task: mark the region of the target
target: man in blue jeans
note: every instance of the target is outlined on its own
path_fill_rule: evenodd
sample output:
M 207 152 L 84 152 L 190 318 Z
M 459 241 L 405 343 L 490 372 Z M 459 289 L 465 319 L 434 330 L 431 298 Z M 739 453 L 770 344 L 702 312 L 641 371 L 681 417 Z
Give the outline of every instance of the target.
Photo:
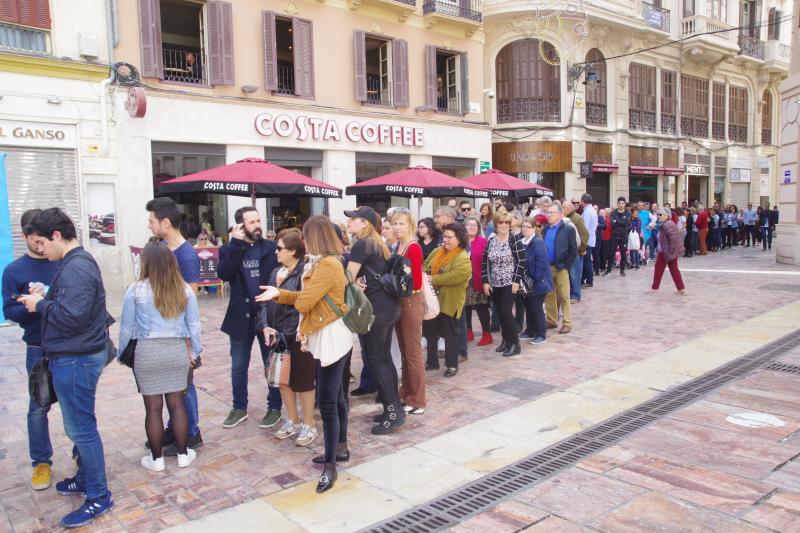
M 254 298 L 263 292 L 259 287 L 269 285 L 270 273 L 279 266 L 276 253 L 277 247 L 274 241 L 263 239 L 260 216 L 256 208 L 248 206 L 238 209 L 234 215 L 235 224 L 231 231 L 231 241 L 220 252 L 219 277 L 230 284 L 230 299 L 221 330 L 229 336 L 231 357 L 231 378 L 233 405 L 229 415 L 222 424 L 224 428 L 232 428 L 247 420 L 248 388 L 248 371 L 253 343 L 256 338 L 265 368 L 269 353 L 262 331 L 256 329 L 258 306 Z M 267 398 L 267 411 L 259 424 L 260 428 L 272 428 L 281 420 L 282 401 L 278 387 L 269 387 Z
M 26 233 L 26 226 L 42 211 L 38 209 L 30 209 L 21 216 L 22 236 L 27 243 L 28 252 L 7 266 L 3 273 L 2 282 L 3 311 L 6 318 L 18 323 L 23 329 L 23 340 L 26 344 L 26 368 L 28 377 L 34 365 L 42 359 L 43 353 L 41 346 L 41 318 L 39 314 L 28 312 L 24 305 L 17 301 L 16 295 L 28 294 L 31 287 L 39 284 L 48 289 L 60 262 L 50 262 L 44 254 L 42 246 L 36 243 L 35 237 Z M 31 485 L 34 490 L 45 490 L 51 485 L 52 448 L 49 433 L 48 416 L 49 406 L 41 407 L 33 399 L 29 398 L 27 421 L 29 451 L 33 469 Z
M 179 230 L 181 215 L 178 206 L 171 198 L 161 197 L 149 201 L 146 205 L 146 209 L 149 213 L 148 226 L 153 235 L 168 245 L 175 256 L 184 279 L 196 294 L 200 277 L 200 260 L 192 245 L 182 235 Z M 196 389 L 192 378 L 184 396 L 184 401 L 188 419 L 189 436 L 187 446 L 196 450 L 202 446 L 203 442 L 199 427 L 199 407 Z M 171 418 L 163 435 L 162 447 L 165 456 L 177 456 L 177 451 L 172 430 Z M 149 442 L 144 444 L 149 450 Z
M 77 448 L 79 458 L 77 475 L 56 484 L 57 493 L 64 495 L 85 495 L 85 503 L 62 518 L 61 525 L 68 528 L 81 526 L 112 509 L 114 505 L 107 483 L 102 440 L 98 431 L 95 413 L 95 400 L 98 382 L 107 361 L 107 322 L 106 297 L 99 267 L 92 256 L 81 247 L 78 241 L 74 224 L 64 212 L 57 208 L 50 208 L 39 213 L 27 227 L 26 233 L 33 236 L 49 260 L 61 262 L 46 294 L 41 286 L 32 286 L 28 294 L 18 298 L 28 311 L 40 313 L 42 322 L 42 346 L 48 359 L 52 382 L 61 409 L 65 432 Z

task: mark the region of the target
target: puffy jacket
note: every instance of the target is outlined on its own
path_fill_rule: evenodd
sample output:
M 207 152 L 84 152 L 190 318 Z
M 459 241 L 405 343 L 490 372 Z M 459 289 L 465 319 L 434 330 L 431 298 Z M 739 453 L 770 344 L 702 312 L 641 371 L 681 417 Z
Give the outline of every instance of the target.
M 466 251 L 462 250 L 453 260 L 443 267 L 439 274 L 432 276 L 431 283 L 436 290 L 441 313 L 460 320 L 466 297 L 466 288 L 472 276 L 471 263 Z M 444 249 L 440 247 L 433 251 L 425 262 L 424 267 L 425 272 L 430 274 L 433 263 L 437 255 Z
M 553 289 L 552 275 L 547 254 L 546 246 L 543 240 L 538 236 L 534 236 L 529 242 L 526 247 L 527 269 L 528 275 L 532 283 L 530 295 L 537 295 L 550 293 Z
M 293 306 L 281 304 L 274 301 L 270 301 L 261 305 L 258 315 L 257 330 L 261 330 L 265 327 L 270 327 L 282 333 L 288 337 L 296 335 L 300 319 L 298 311 Z M 283 281 L 281 285 L 277 285 L 277 275 L 281 267 L 275 268 L 269 276 L 269 286 L 290 291 L 300 291 L 302 274 L 304 270 L 305 262 L 301 259 L 293 270 Z
M 245 252 L 249 244 L 242 240 L 233 238 L 227 246 L 221 248 L 220 253 L 219 274 L 220 278 L 230 283 L 230 299 L 221 328 L 223 332 L 235 339 L 245 338 L 250 333 L 251 319 L 255 321 L 258 308 L 250 295 L 242 263 Z M 264 239 L 253 245 L 261 247 L 260 262 L 260 285 L 267 286 L 273 269 L 278 266 L 275 242 Z
M 677 226 L 673 221 L 667 219 L 663 224 L 658 238 L 665 261 L 669 262 L 678 257 L 682 256 L 685 252 L 684 244 Z
M 573 226 L 567 224 L 563 222 L 559 225 L 555 239 L 555 263 L 552 263 L 559 271 L 570 268 L 576 259 L 578 252 L 576 240 L 576 231 Z M 545 226 L 543 230 L 543 241 L 548 232 L 553 228 L 549 226 Z
M 48 357 L 92 355 L 103 351 L 106 346 L 108 315 L 106 308 L 106 295 L 99 267 L 91 254 L 79 246 L 69 251 L 62 259 L 61 266 L 55 275 L 45 299 L 37 303 L 36 310 L 42 317 L 42 347 Z

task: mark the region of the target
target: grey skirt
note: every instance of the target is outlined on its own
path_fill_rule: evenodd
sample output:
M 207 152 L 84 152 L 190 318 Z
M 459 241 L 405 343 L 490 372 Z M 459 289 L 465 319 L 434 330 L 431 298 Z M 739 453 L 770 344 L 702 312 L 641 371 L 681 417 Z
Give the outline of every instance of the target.
M 157 395 L 182 391 L 187 388 L 189 372 L 189 360 L 186 338 L 149 338 L 138 340 L 135 352 L 134 367 L 134 373 L 140 393 L 144 395 Z

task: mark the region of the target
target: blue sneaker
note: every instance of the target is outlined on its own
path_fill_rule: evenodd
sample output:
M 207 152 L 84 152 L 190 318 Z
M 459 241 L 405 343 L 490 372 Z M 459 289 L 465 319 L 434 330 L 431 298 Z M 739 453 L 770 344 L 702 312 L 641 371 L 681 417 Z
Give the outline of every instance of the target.
M 519 340 L 530 340 L 534 338 L 534 336 L 525 332 L 524 332 L 519 335 Z
M 529 344 L 534 345 L 541 344 L 547 341 L 546 340 L 544 337 L 543 337 L 536 337 L 529 341 Z
M 68 496 L 73 495 L 77 495 L 85 497 L 85 486 L 79 483 L 76 476 L 71 478 L 67 478 L 61 481 L 56 484 L 56 490 L 58 494 Z
M 76 528 L 84 525 L 114 508 L 114 504 L 111 492 L 107 490 L 107 494 L 103 497 L 97 498 L 93 500 L 86 500 L 79 508 L 62 518 L 61 525 L 66 528 Z

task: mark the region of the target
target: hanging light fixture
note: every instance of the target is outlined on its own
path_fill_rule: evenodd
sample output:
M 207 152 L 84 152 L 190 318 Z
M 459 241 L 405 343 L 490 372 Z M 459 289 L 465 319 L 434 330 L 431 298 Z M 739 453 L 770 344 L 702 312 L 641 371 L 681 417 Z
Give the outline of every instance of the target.
M 599 76 L 591 64 L 587 64 L 585 70 L 586 74 L 584 84 L 590 90 L 594 90 L 601 81 Z

